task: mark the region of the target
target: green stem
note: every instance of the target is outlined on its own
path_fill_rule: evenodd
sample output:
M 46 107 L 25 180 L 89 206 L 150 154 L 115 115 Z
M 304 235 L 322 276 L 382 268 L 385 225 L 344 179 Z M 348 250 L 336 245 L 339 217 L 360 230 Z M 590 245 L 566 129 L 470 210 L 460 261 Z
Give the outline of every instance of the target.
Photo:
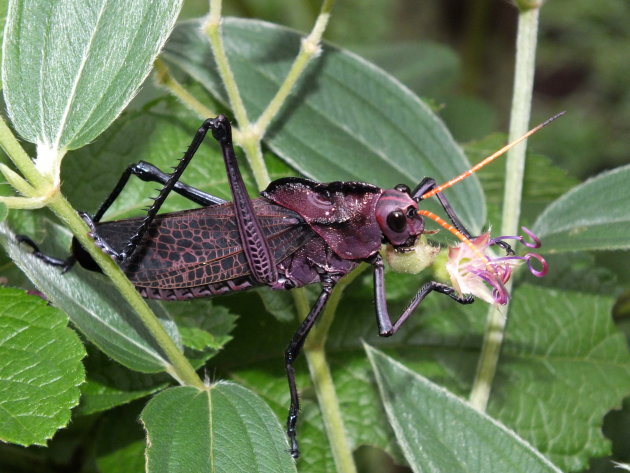
M 24 150 L 2 117 L 0 117 L 0 145 L 18 169 L 23 175 L 28 177 L 29 182 L 35 187 L 41 190 L 45 190 L 44 194 L 50 192 L 52 183 L 39 173 L 30 157 Z
M 203 104 L 187 90 L 173 77 L 165 63 L 158 58 L 154 63 L 156 74 L 155 76 L 157 84 L 165 88 L 181 101 L 186 106 L 196 113 L 200 117 L 203 119 L 209 118 L 217 116 L 216 112 L 211 110 Z
M 510 142 L 527 132 L 530 117 L 533 88 L 539 14 L 539 6 L 519 12 L 514 84 L 509 136 Z M 508 305 L 503 308 L 491 307 L 488 316 L 483 344 L 470 398 L 471 405 L 480 410 L 486 410 L 498 363 L 501 348 L 505 333 Z M 526 141 L 509 150 L 507 155 L 506 176 L 501 234 L 506 235 L 517 234 L 520 213 L 525 163 Z M 509 292 L 512 287 L 512 280 L 506 285 Z
M 210 0 L 210 13 L 203 27 L 208 37 L 219 74 L 226 90 L 233 111 L 240 130 L 235 135 L 235 141 L 244 150 L 252 170 L 257 186 L 261 190 L 268 186 L 270 179 L 264 160 L 261 145 L 262 136 L 255 132 L 249 119 L 225 51 L 221 31 L 221 18 L 222 0 Z
M 344 473 L 356 473 L 356 467 L 352 453 L 352 449 L 347 437 L 343 421 L 343 417 L 329 365 L 326 360 L 325 345 L 329 329 L 332 323 L 343 292 L 348 285 L 367 268 L 367 265 L 362 265 L 340 281 L 335 288 L 326 306 L 318 324 L 312 329 L 304 346 L 304 351 L 320 408 L 324 424 L 329 441 L 337 472 Z M 305 318 L 310 310 L 303 291 L 298 294 L 294 293 L 294 298 L 301 321 Z
M 275 117 L 285 102 L 291 91 L 309 63 L 315 56 L 321 52 L 320 42 L 329 20 L 331 11 L 334 4 L 334 0 L 324 0 L 321 7 L 318 17 L 310 34 L 302 40 L 300 50 L 289 71 L 285 79 L 279 88 L 276 94 L 256 122 L 254 128 L 262 139 L 271 122 Z
M 357 471 L 352 452 L 346 434 L 341 411 L 330 369 L 326 359 L 325 349 L 310 349 L 305 353 L 311 377 L 317 396 L 335 465 L 337 473 L 356 473 Z
M 193 368 L 155 316 L 147 304 L 117 264 L 100 250 L 88 235 L 89 230 L 87 226 L 61 193 L 57 193 L 50 201 L 49 206 L 53 211 L 69 228 L 82 245 L 103 271 L 111 280 L 123 297 L 131 306 L 137 314 L 144 325 L 163 351 L 167 361 L 164 369 L 181 384 L 205 389 L 205 386 Z
M 210 12 L 204 25 L 203 29 L 209 39 L 219 74 L 227 93 L 230 104 L 238 124 L 242 128 L 250 124 L 245 107 L 240 94 L 224 48 L 221 30 L 221 20 L 222 0 L 210 0 Z

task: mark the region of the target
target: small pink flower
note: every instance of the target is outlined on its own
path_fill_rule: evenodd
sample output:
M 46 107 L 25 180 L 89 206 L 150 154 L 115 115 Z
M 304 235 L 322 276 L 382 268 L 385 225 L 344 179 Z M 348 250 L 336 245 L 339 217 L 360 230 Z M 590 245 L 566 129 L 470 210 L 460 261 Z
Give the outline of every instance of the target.
M 533 243 L 526 242 L 522 236 L 507 236 L 491 239 L 489 232 L 470 240 L 471 246 L 463 242 L 456 246 L 449 248 L 448 261 L 446 265 L 453 287 L 461 294 L 470 294 L 492 304 L 504 305 L 508 302 L 510 295 L 505 286 L 512 274 L 513 269 L 526 261 L 529 269 L 536 277 L 543 277 L 547 272 L 548 266 L 545 260 L 539 255 L 535 253 L 528 253 L 523 256 L 510 255 L 502 257 L 492 257 L 486 254 L 488 247 L 506 239 L 514 239 L 520 241 L 526 246 L 532 248 L 540 248 L 540 242 L 537 237 L 523 226 L 523 231 L 532 239 Z M 534 259 L 542 265 L 542 269 L 538 270 L 532 264 Z

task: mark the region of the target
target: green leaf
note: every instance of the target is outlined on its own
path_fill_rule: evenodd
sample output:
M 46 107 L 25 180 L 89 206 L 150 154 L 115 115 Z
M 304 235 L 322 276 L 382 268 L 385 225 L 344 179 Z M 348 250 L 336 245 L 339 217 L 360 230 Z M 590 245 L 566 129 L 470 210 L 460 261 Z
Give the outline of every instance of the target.
M 568 251 L 630 249 L 630 188 L 628 184 L 630 177 L 630 164 L 601 174 L 576 187 L 551 204 L 538 219 L 534 226 L 535 233 L 543 240 L 543 251 Z
M 176 165 L 200 124 L 200 120 L 189 115 L 173 115 L 165 113 L 137 112 L 122 115 L 98 141 L 72 153 L 64 161 L 62 171 L 64 178 L 62 191 L 77 208 L 93 211 L 103 202 L 129 164 L 142 160 L 150 162 L 166 172 Z M 218 147 L 210 139 L 208 144 L 202 146 L 182 177 L 182 181 L 223 198 L 229 198 L 229 191 L 225 169 Z M 157 195 L 158 183 L 145 183 L 132 176 L 125 189 L 106 214 L 106 219 L 112 220 L 145 214 L 144 209 L 152 203 L 151 198 Z M 166 201 L 163 211 L 179 210 L 197 206 L 173 192 Z M 92 163 L 88 166 L 84 165 L 88 159 Z
M 96 444 L 96 463 L 99 473 L 145 473 L 145 461 L 144 452 L 146 444 L 142 427 L 138 419 L 140 412 L 139 402 L 111 411 L 101 419 L 101 424 L 97 433 Z
M 0 203 L 0 222 L 4 221 L 6 218 L 8 214 L 8 210 L 5 204 L 1 202 Z
M 403 42 L 396 43 L 389 41 L 385 43 L 378 43 L 371 45 L 358 44 L 352 49 L 362 57 L 374 63 L 409 87 L 418 95 L 433 97 L 450 92 L 452 87 L 456 80 L 460 68 L 459 59 L 452 49 L 442 44 L 429 41 Z
M 3 37 L 5 27 L 8 8 L 8 0 L 0 0 L 0 38 Z M 0 48 L 0 62 L 2 57 L 2 51 Z M 0 77 L 0 88 L 2 85 L 2 77 Z
M 275 153 L 304 175 L 321 181 L 363 180 L 385 188 L 404 182 L 413 187 L 424 176 L 430 176 L 441 182 L 456 176 L 470 166 L 441 121 L 408 89 L 373 65 L 348 52 L 324 45 L 323 50 L 297 86 L 264 140 Z M 225 48 L 250 118 L 257 117 L 276 92 L 300 47 L 301 34 L 279 26 L 252 20 L 227 19 L 222 23 Z M 177 25 L 161 56 L 172 66 L 179 67 L 207 88 L 219 100 L 226 102 L 226 95 L 220 83 L 207 38 L 202 34 L 198 20 Z M 484 219 L 484 204 L 480 187 L 476 179 L 470 179 L 448 191 L 449 198 L 468 227 L 475 233 Z
M 27 445 L 45 445 L 57 430 L 67 425 L 70 419 L 70 409 L 78 404 L 80 392 L 78 386 L 84 381 L 85 375 L 81 360 L 85 355 L 84 347 L 75 332 L 67 326 L 68 319 L 62 312 L 47 305 L 43 299 L 16 289 L 0 288 L 0 412 L 0 437 L 1 441 Z
M 292 295 L 286 291 L 275 291 L 264 287 L 256 290 L 261 299 L 261 300 L 266 311 L 274 315 L 280 322 L 288 322 L 296 320 L 296 313 Z
M 159 2 L 144 0 L 134 2 L 132 6 L 125 2 L 109 2 L 105 0 L 18 0 L 11 2 L 6 25 L 3 63 L 4 95 L 9 115 L 18 133 L 25 139 L 52 151 L 78 148 L 90 142 L 106 129 L 133 97 L 148 74 L 153 61 L 163 44 L 174 23 L 181 5 L 181 0 L 167 0 Z
M 473 471 L 548 472 L 561 472 L 516 434 L 486 415 L 476 410 L 444 389 L 369 346 L 364 345 L 374 371 L 384 406 L 406 458 L 415 472 L 430 471 L 468 472 Z
M 164 371 L 167 362 L 159 347 L 141 323 L 132 308 L 121 298 L 119 293 L 100 275 L 84 270 L 77 265 L 63 275 L 59 268 L 54 268 L 35 257 L 25 245 L 18 245 L 14 235 L 5 224 L 0 224 L 0 242 L 14 262 L 45 295 L 59 308 L 66 312 L 75 326 L 92 342 L 116 361 L 134 370 L 151 373 Z M 160 308 L 157 303 L 153 307 L 165 328 L 176 342 L 180 343 L 177 327 Z M 53 227 L 50 238 L 54 238 L 62 232 L 59 227 Z
M 610 444 L 600 431 L 604 415 L 612 409 L 619 408 L 623 398 L 630 394 L 630 355 L 625 338 L 614 325 L 611 314 L 613 298 L 571 292 L 552 291 L 525 285 L 520 287 L 511 307 L 508 336 L 502 351 L 502 360 L 488 412 L 514 429 L 563 469 L 574 471 L 585 467 L 590 457 L 600 456 L 609 452 Z
M 87 380 L 81 387 L 81 402 L 75 413 L 79 415 L 87 415 L 111 409 L 118 406 L 123 405 L 157 392 L 173 383 L 173 379 L 165 373 L 155 374 L 137 373 L 113 361 L 109 357 L 92 345 L 87 345 L 88 356 L 85 361 L 85 366 L 87 373 Z
M 232 383 L 222 382 L 211 385 L 204 391 L 189 387 L 171 388 L 159 394 L 149 402 L 143 411 L 141 418 L 148 435 L 147 469 L 153 473 L 202 472 L 231 473 L 238 471 L 247 472 L 251 471 L 275 473 L 296 471 L 295 465 L 288 452 L 288 443 L 280 425 L 268 406 L 257 396 L 245 388 Z
M 204 361 L 208 359 L 215 354 L 227 343 L 232 339 L 231 333 L 235 326 L 237 316 L 224 307 L 218 306 L 210 300 L 203 300 L 197 299 L 183 305 L 180 301 L 162 302 L 162 304 L 173 317 L 179 328 L 183 345 L 197 352 L 205 353 Z

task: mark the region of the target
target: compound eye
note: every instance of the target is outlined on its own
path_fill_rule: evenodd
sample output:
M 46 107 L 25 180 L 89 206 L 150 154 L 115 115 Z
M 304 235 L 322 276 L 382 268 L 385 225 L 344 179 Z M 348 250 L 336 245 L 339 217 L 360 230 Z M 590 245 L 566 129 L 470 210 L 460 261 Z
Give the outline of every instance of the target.
M 402 233 L 407 225 L 405 214 L 400 210 L 396 210 L 389 213 L 387 217 L 387 224 L 389 228 L 393 231 L 397 233 Z

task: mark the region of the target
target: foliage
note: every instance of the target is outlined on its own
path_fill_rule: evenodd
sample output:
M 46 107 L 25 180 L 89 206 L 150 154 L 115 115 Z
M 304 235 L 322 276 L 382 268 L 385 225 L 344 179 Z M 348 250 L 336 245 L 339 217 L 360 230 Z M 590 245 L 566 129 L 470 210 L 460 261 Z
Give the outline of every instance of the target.
M 630 244 L 628 166 L 622 166 L 581 183 L 544 155 L 530 154 L 523 182 L 522 220 L 540 235 L 552 272 L 541 283 L 521 274 L 516 279 L 496 373 L 483 379 L 485 338 L 493 328 L 485 322 L 485 305 L 461 306 L 442 296 L 429 297 L 394 337 L 381 339 L 375 331 L 371 272 L 358 270 L 340 285 L 296 366 L 302 406 L 299 430 L 302 458 L 292 462 L 283 428 L 289 396 L 284 371 L 283 350 L 318 290 L 273 293 L 266 288 L 223 298 L 145 305 L 115 265 L 90 246 L 86 228 L 72 207 L 93 212 L 129 163 L 146 160 L 165 170 L 174 165 L 204 116 L 224 113 L 233 118 L 246 184 L 254 195 L 272 179 L 299 174 L 319 181 L 360 180 L 388 188 L 403 181 L 413 187 L 426 174 L 443 182 L 470 167 L 454 136 L 481 139 L 464 147 L 472 163 L 502 146 L 505 138 L 493 132 L 495 111 L 477 97 L 446 98 L 470 67 L 444 44 L 407 42 L 385 49 L 373 40 L 394 32 L 394 2 L 341 2 L 330 15 L 332 1 L 298 0 L 290 9 L 281 2 L 234 1 L 226 9 L 308 28 L 314 17 L 316 25 L 309 36 L 259 19 L 221 18 L 221 1 L 211 0 L 211 16 L 191 1 L 176 24 L 181 2 L 138 0 L 129 16 L 108 3 L 14 0 L 0 9 L 6 17 L 2 70 L 5 112 L 22 143 L 0 122 L 0 142 L 8 157 L 0 167 L 6 181 L 0 200 L 1 283 L 0 308 L 0 440 L 0 469 L 10 471 L 173 471 L 356 472 L 352 453 L 372 446 L 411 471 L 581 471 L 595 458 L 613 454 L 617 461 L 630 461 L 620 443 L 627 441 L 630 383 L 630 356 L 626 338 L 612 317 L 615 300 L 626 287 L 592 252 L 606 250 L 620 258 Z M 505 190 L 503 164 L 496 163 L 446 192 L 454 208 L 472 231 L 500 227 Z M 182 178 L 190 185 L 228 200 L 231 194 L 217 145 L 208 139 Z M 65 273 L 44 263 L 14 237 L 28 232 L 48 254 L 64 255 L 72 232 L 95 257 L 108 277 L 76 267 Z M 115 219 L 140 215 L 155 195 L 155 185 L 132 180 L 106 216 Z M 386 273 L 389 312 L 400 313 L 430 274 L 405 275 Z M 485 414 L 463 401 L 485 381 L 492 389 Z M 329 19 L 328 36 L 348 43 L 389 72 L 342 48 L 318 43 Z M 190 208 L 189 200 L 171 195 L 162 211 Z M 70 232 L 36 209 L 47 206 Z M 612 471 L 611 463 L 592 462 L 592 471 Z M 566 52 L 545 48 L 544 62 Z M 143 81 L 155 60 L 155 81 Z M 595 15 L 581 1 L 575 10 Z M 550 127 L 530 140 L 553 135 Z M 605 81 L 618 76 L 610 65 Z M 590 32 L 602 41 L 600 27 Z M 457 107 L 468 111 L 455 119 Z M 438 13 L 427 6 L 427 18 Z

